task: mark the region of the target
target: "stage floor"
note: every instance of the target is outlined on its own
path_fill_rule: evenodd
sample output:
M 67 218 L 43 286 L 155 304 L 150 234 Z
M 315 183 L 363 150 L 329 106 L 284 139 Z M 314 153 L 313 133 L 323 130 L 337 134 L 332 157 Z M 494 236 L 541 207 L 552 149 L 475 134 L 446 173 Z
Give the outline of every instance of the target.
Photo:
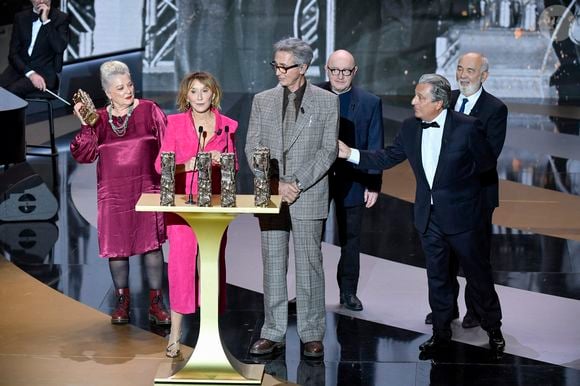
M 294 311 L 290 312 L 286 350 L 275 357 L 255 358 L 248 354 L 250 345 L 259 335 L 263 314 L 259 236 L 256 221 L 252 216 L 239 216 L 229 229 L 227 257 L 227 309 L 220 321 L 225 346 L 241 361 L 266 363 L 266 371 L 273 377 L 307 385 L 580 385 L 580 222 L 578 198 L 580 153 L 569 152 L 557 142 L 579 143 L 578 132 L 552 139 L 551 133 L 515 123 L 513 131 L 529 130 L 523 137 L 508 137 L 500 162 L 502 178 L 502 207 L 496 214 L 492 254 L 494 276 L 503 309 L 507 352 L 501 360 L 492 357 L 486 347 L 486 336 L 481 329 L 462 330 L 459 320 L 454 322 L 454 341 L 449 355 L 437 360 L 419 360 L 418 345 L 429 338 L 430 329 L 423 322 L 428 306 L 423 255 L 411 221 L 412 207 L 408 174 L 404 169 L 385 175 L 383 192 L 377 205 L 364 216 L 359 294 L 366 308 L 362 313 L 350 312 L 340 307 L 334 278 L 340 249 L 331 243 L 323 244 L 326 279 L 327 326 L 324 361 L 314 361 L 301 358 Z M 114 305 L 113 290 L 107 263 L 97 256 L 95 185 L 94 166 L 78 165 L 67 151 L 76 123 L 71 117 L 61 117 L 60 122 L 59 155 L 56 164 L 57 176 L 53 179 L 51 162 L 47 158 L 30 157 L 28 161 L 56 194 L 60 209 L 54 221 L 0 223 L 0 242 L 5 261 L 0 262 L 0 303 L 5 313 L 0 320 L 0 385 L 151 385 L 158 365 L 172 362 L 164 357 L 166 330 L 150 326 L 147 317 L 146 284 L 141 272 L 140 257 L 131 258 L 132 321 L 130 326 L 111 326 L 108 315 Z M 183 342 L 191 347 L 196 345 L 199 315 L 187 316 Z M 289 298 L 293 297 L 293 268 L 289 273 Z M 534 138 L 540 143 L 524 144 Z

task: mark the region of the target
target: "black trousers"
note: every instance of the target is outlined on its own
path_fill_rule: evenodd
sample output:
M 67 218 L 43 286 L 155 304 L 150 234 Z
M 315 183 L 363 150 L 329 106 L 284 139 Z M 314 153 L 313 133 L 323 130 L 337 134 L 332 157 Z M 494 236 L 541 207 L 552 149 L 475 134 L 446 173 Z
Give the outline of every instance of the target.
M 489 262 L 489 249 L 485 230 L 486 224 L 484 220 L 479 227 L 465 232 L 450 235 L 443 232 L 438 224 L 439 217 L 446 213 L 440 213 L 432 207 L 431 215 L 427 229 L 424 233 L 420 235 L 422 244 L 426 259 L 429 293 L 429 301 L 432 312 L 434 334 L 450 337 L 451 333 L 450 325 L 452 320 L 455 297 L 450 270 L 450 256 L 453 252 L 457 258 L 470 286 L 470 296 L 474 310 L 481 319 L 481 327 L 487 331 L 501 327 L 501 309 L 498 297 L 494 287 L 491 266 Z
M 458 310 L 457 298 L 458 300 L 460 286 L 457 278 L 459 271 L 459 260 L 452 251 L 450 257 L 450 275 L 455 296 L 454 309 Z M 485 252 L 489 262 L 490 256 L 492 232 L 492 218 L 495 207 L 485 208 L 485 233 L 486 239 Z M 473 296 L 471 287 L 469 281 L 466 281 L 465 296 L 464 295 L 467 311 L 468 313 L 477 318 L 479 318 L 473 305 Z
M 19 73 L 9 64 L 2 74 L 0 74 L 0 86 L 14 94 L 22 98 L 33 92 L 39 91 L 27 77 Z M 44 77 L 47 88 L 54 90 L 57 85 L 56 81 L 47 77 Z
M 360 238 L 363 212 L 365 208 L 364 204 L 352 207 L 345 207 L 335 199 L 336 212 L 340 245 L 341 249 L 341 254 L 337 270 L 337 281 L 341 294 L 356 294 L 358 285 L 360 266 Z

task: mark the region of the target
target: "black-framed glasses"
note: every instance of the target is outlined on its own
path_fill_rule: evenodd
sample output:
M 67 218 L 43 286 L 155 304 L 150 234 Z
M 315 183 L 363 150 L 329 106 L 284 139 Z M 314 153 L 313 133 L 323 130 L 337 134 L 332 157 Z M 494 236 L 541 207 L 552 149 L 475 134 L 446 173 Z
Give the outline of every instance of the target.
M 332 68 L 328 67 L 329 72 L 334 76 L 339 76 L 337 75 L 341 74 L 344 76 L 351 76 L 356 68 L 356 66 L 350 69 L 344 69 Z
M 295 64 L 288 66 L 278 65 L 275 61 L 271 61 L 270 64 L 275 73 L 276 69 L 277 70 L 281 72 L 282 74 L 286 74 L 288 70 L 298 67 L 302 64 Z

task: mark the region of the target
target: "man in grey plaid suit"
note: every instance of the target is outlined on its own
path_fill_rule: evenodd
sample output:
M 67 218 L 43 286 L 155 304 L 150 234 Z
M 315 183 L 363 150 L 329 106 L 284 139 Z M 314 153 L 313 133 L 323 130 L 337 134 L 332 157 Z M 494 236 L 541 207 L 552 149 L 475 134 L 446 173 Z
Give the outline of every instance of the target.
M 287 276 L 289 234 L 293 234 L 296 269 L 297 330 L 304 347 L 303 354 L 308 357 L 322 357 L 324 352 L 322 341 L 325 331 L 324 273 L 322 263 L 321 242 L 323 223 L 328 211 L 328 183 L 327 172 L 337 156 L 337 141 L 339 117 L 339 102 L 337 96 L 310 84 L 305 75 L 313 56 L 312 48 L 300 39 L 288 38 L 274 44 L 274 59 L 271 63 L 279 82 L 277 87 L 257 94 L 254 99 L 249 124 L 245 150 L 248 159 L 252 159 L 253 152 L 259 145 L 270 148 L 273 191 L 282 196 L 283 204 L 279 215 L 264 215 L 259 217 L 262 245 L 265 320 L 260 337 L 252 346 L 249 353 L 256 355 L 269 354 L 284 347 L 288 313 Z

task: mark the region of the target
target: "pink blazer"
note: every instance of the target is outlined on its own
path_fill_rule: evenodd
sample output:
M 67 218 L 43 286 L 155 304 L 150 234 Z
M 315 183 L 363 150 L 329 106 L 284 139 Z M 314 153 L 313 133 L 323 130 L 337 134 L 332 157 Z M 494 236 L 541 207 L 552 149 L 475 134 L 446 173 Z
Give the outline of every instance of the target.
M 173 151 L 175 154 L 176 164 L 184 164 L 197 154 L 198 140 L 198 130 L 192 117 L 191 110 L 184 112 L 167 116 L 168 123 L 158 156 L 155 163 L 156 171 L 161 172 L 160 158 L 161 152 Z M 201 146 L 204 151 L 216 150 L 220 152 L 232 152 L 236 154 L 234 135 L 238 126 L 238 122 L 222 114 L 216 109 L 211 109 L 215 116 L 216 126 L 212 137 L 205 140 L 201 138 Z M 176 194 L 189 194 L 189 188 L 193 172 L 187 172 L 176 175 Z M 212 169 L 212 190 L 214 194 L 218 194 L 220 189 L 220 172 L 219 165 L 214 165 Z M 197 173 L 195 173 L 193 188 L 193 193 L 197 193 Z M 239 167 L 237 156 L 235 155 L 236 171 Z M 226 135 L 226 125 L 229 129 Z

